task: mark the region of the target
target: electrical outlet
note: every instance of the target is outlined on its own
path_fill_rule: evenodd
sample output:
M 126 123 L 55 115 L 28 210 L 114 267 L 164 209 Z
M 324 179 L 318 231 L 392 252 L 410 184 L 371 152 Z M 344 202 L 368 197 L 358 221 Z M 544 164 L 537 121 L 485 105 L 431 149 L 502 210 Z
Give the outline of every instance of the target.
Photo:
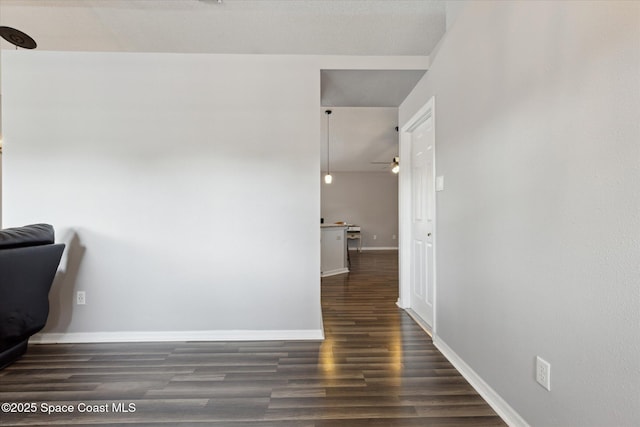
M 376 240 L 377 239 L 377 235 L 373 235 L 373 240 Z
M 396 235 L 394 235 L 396 234 L 392 235 L 392 239 L 395 240 L 396 239 Z
M 79 305 L 85 305 L 86 303 L 86 295 L 85 291 L 78 291 L 76 295 L 76 304 Z
M 550 364 L 546 361 L 538 356 L 536 358 L 536 381 L 546 389 L 550 391 Z

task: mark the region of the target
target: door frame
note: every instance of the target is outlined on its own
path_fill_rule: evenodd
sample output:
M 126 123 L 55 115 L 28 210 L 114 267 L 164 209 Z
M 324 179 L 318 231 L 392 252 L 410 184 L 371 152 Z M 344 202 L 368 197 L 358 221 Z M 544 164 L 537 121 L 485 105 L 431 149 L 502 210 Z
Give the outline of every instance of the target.
M 411 183 L 411 169 L 402 165 L 403 159 L 411 159 L 411 132 L 426 120 L 431 117 L 433 121 L 434 142 L 433 147 L 434 152 L 433 177 L 432 183 L 435 187 L 436 164 L 435 157 L 436 144 L 435 137 L 435 97 L 432 96 L 406 123 L 400 130 L 399 155 L 400 159 L 400 168 L 398 184 L 399 230 L 399 297 L 396 305 L 406 310 L 415 318 L 411 311 L 411 218 Z M 434 229 L 433 238 L 433 318 L 430 332 L 434 337 L 436 333 L 437 305 L 437 271 L 436 267 L 437 247 L 437 210 L 434 205 L 433 225 Z M 436 203 L 435 190 L 434 192 L 434 203 Z

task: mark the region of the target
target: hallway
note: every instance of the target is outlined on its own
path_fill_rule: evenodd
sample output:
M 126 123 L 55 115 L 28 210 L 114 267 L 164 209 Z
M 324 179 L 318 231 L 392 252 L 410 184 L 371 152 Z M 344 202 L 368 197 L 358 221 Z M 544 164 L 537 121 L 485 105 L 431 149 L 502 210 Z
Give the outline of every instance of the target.
M 327 387 L 323 406 L 330 406 L 352 408 L 350 413 L 353 418 L 370 418 L 357 423 L 350 419 L 347 425 L 422 426 L 451 425 L 498 426 L 506 425 L 433 345 L 430 337 L 402 310 L 395 305 L 398 295 L 398 251 L 373 251 L 363 252 L 351 251 L 352 269 L 350 274 L 324 278 L 322 282 L 322 299 L 326 341 L 321 346 L 320 365 L 331 383 L 348 382 L 339 387 Z M 305 405 L 305 400 L 300 398 L 300 404 Z

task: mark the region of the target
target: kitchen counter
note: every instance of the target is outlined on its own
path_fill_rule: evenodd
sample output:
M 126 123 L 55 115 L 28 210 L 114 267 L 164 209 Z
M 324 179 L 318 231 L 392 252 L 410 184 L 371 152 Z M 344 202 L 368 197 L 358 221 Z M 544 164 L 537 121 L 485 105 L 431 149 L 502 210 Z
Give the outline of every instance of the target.
M 349 272 L 348 266 L 347 255 L 346 235 L 347 225 L 343 224 L 321 224 L 321 277 L 325 277 Z

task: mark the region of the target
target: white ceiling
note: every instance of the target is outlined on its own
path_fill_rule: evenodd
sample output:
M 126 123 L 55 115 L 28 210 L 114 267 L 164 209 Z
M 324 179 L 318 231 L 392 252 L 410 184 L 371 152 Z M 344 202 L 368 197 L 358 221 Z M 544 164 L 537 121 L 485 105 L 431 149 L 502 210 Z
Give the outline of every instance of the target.
M 441 0 L 224 0 L 220 3 L 216 0 L 0 0 L 0 23 L 26 32 L 36 40 L 40 49 L 53 50 L 160 52 L 270 54 L 352 55 L 428 55 L 438 42 L 445 29 L 445 2 Z
M 33 37 L 38 44 L 37 50 L 260 54 L 352 55 L 390 56 L 425 56 L 430 54 L 445 32 L 446 5 L 444 0 L 221 0 L 76 0 L 0 0 L 0 25 L 17 28 Z M 370 165 L 370 161 L 390 160 L 397 153 L 396 108 L 426 70 L 404 71 L 378 70 L 324 70 L 322 74 L 322 105 L 336 107 L 331 119 L 336 121 L 336 129 L 331 131 L 333 159 L 334 151 L 337 170 L 381 170 L 381 165 Z M 1 49 L 14 48 L 7 41 L 0 40 Z M 350 113 L 343 107 L 371 107 L 354 109 Z M 324 125 L 324 107 L 321 112 Z

